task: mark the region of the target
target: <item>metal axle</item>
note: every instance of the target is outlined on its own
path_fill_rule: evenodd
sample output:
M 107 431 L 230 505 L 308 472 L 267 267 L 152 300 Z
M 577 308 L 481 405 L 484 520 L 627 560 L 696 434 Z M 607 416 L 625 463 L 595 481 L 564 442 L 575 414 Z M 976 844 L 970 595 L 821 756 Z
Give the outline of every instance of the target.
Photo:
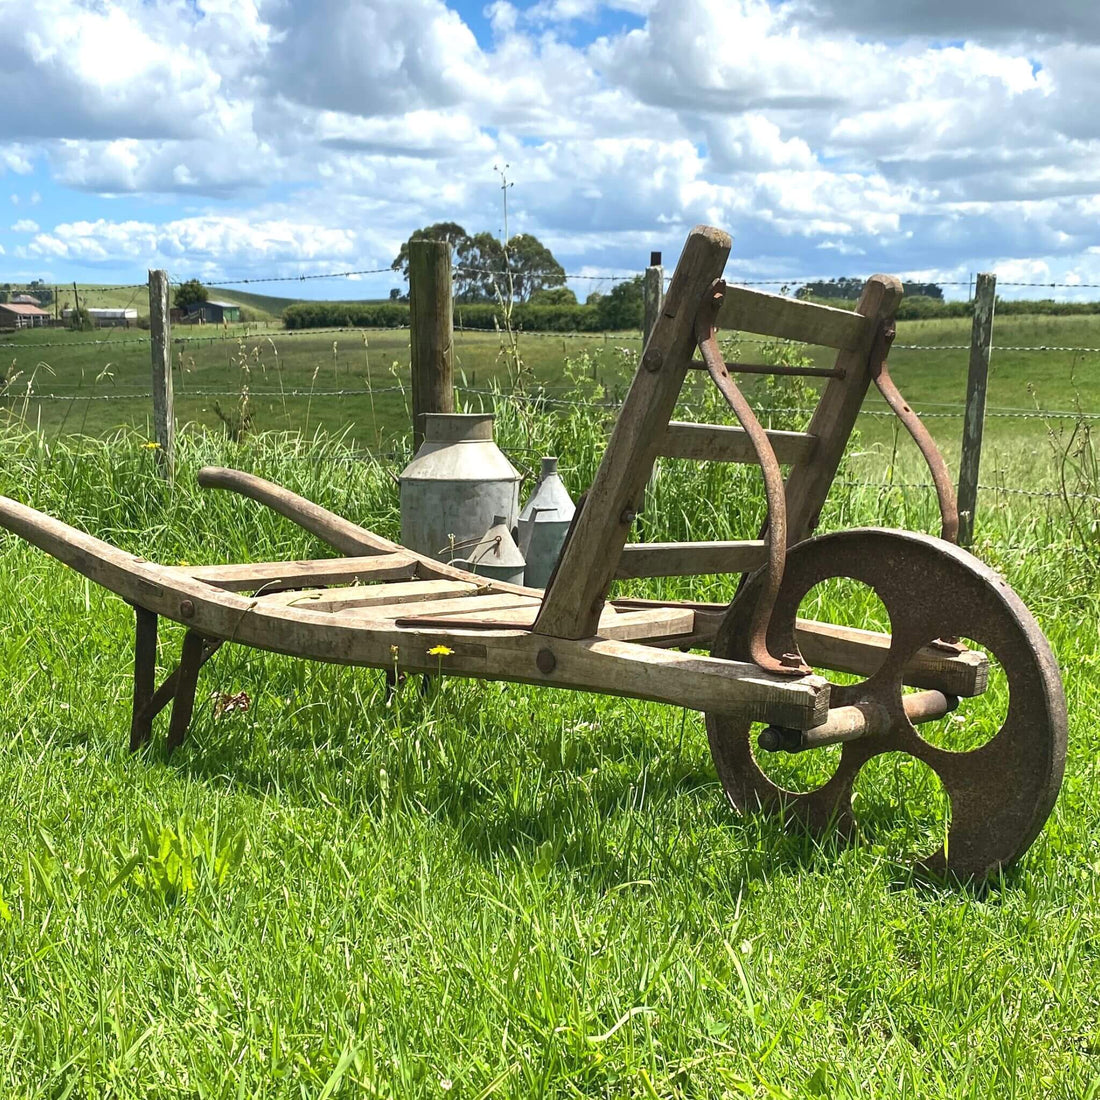
M 796 753 L 811 749 L 858 739 L 867 736 L 889 732 L 892 724 L 889 712 L 882 704 L 870 701 L 830 709 L 828 719 L 821 725 L 808 730 L 801 730 L 771 725 L 762 730 L 758 738 L 758 745 L 763 751 Z M 958 697 L 933 690 L 928 690 L 902 695 L 906 718 L 915 725 L 939 719 L 956 708 L 959 701 Z

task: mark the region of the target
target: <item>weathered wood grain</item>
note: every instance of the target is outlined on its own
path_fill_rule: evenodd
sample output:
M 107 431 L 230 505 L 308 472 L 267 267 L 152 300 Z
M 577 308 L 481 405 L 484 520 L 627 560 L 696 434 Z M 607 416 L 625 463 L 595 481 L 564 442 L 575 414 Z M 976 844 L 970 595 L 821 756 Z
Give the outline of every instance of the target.
M 451 271 L 451 246 L 447 241 L 417 240 L 409 242 L 408 256 L 409 274 L 411 388 L 414 454 L 424 440 L 424 414 L 454 412 L 453 363 L 453 301 Z
M 593 635 L 627 535 L 641 505 L 644 489 L 695 349 L 694 321 L 704 294 L 721 274 L 730 250 L 730 237 L 719 230 L 701 225 L 690 233 L 672 279 L 662 311 L 623 404 L 602 461 L 564 549 L 534 628 L 539 635 L 578 639 Z
M 760 540 L 682 543 L 637 543 L 624 546 L 615 574 L 616 579 L 750 572 L 763 564 L 767 557 L 766 545 Z
M 180 566 L 169 568 L 224 590 L 241 592 L 275 588 L 285 589 L 409 579 L 416 577 L 418 564 L 416 558 L 409 554 L 394 553 L 376 556 L 199 566 Z
M 379 628 L 370 622 L 222 591 L 132 556 L 96 538 L 8 498 L 0 497 L 0 524 L 124 599 L 178 622 L 207 639 L 222 639 L 307 659 L 353 665 L 421 671 L 532 683 L 650 699 L 704 711 L 740 714 L 761 721 L 803 729 L 822 723 L 828 714 L 829 686 L 820 676 L 790 680 L 762 673 L 751 663 L 716 659 L 602 638 L 575 640 L 550 638 L 526 631 L 440 631 L 412 628 Z M 537 661 L 542 650 L 552 654 L 552 670 L 544 672 Z M 454 651 L 442 660 L 428 651 L 443 642 Z
M 663 457 L 703 461 L 719 461 L 753 463 L 757 460 L 747 433 L 741 427 L 671 421 L 659 447 L 659 452 Z M 817 441 L 815 437 L 801 432 L 767 430 L 767 436 L 781 465 L 807 461 L 812 457 Z
M 866 338 L 868 321 L 858 313 L 771 294 L 748 288 L 729 285 L 717 321 L 719 328 L 762 334 L 847 351 L 858 350 Z
M 968 373 L 966 405 L 960 464 L 958 496 L 959 526 L 958 543 L 966 547 L 972 545 L 985 414 L 987 384 L 992 340 L 996 293 L 996 275 L 991 273 L 981 273 L 977 276 Z

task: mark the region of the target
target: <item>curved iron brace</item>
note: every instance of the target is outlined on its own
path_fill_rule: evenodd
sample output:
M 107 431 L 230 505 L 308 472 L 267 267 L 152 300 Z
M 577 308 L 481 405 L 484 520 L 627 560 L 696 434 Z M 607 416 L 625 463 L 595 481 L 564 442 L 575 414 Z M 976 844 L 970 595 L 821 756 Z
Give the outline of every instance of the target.
M 768 557 L 761 590 L 753 612 L 750 626 L 749 651 L 751 660 L 766 672 L 802 677 L 812 671 L 797 652 L 774 657 L 767 648 L 767 632 L 784 574 L 787 544 L 786 503 L 782 473 L 770 440 L 741 391 L 729 374 L 716 338 L 715 323 L 726 289 L 725 281 L 715 280 L 700 307 L 695 319 L 695 335 L 706 369 L 749 438 L 763 476 L 768 513 L 764 536 Z
M 902 422 L 920 450 L 930 471 L 937 494 L 941 518 L 941 538 L 953 544 L 957 542 L 959 524 L 956 494 L 945 460 L 923 422 L 904 399 L 888 370 L 887 359 L 896 331 L 894 322 L 884 322 L 879 328 L 871 355 L 870 370 L 878 389 L 892 410 Z

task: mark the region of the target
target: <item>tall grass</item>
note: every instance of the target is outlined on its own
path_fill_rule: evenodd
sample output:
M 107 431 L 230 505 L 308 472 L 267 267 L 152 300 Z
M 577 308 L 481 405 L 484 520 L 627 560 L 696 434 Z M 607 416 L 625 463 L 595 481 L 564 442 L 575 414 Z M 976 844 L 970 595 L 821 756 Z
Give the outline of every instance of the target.
M 903 856 L 942 830 L 942 807 L 927 774 L 888 759 L 859 784 L 860 835 L 851 847 L 816 843 L 770 819 L 735 817 L 721 798 L 699 716 L 637 701 L 445 679 L 388 698 L 381 675 L 228 647 L 203 671 L 193 736 L 169 762 L 160 737 L 139 757 L 126 754 L 133 613 L 122 602 L 14 538 L 0 536 L 0 723 L 7 737 L 0 770 L 0 1079 L 5 1096 L 230 1097 L 1094 1097 L 1100 1093 L 1100 817 L 1096 797 L 1100 697 L 1100 594 L 1058 503 L 1005 498 L 982 514 L 979 549 L 1022 593 L 1049 632 L 1064 669 L 1072 717 L 1068 779 L 1051 823 L 1017 869 L 982 890 L 944 890 L 913 879 Z M 31 432 L 0 438 L 0 490 L 152 559 L 170 563 L 303 557 L 326 552 L 309 536 L 250 502 L 197 488 L 193 472 L 207 462 L 253 470 L 392 537 L 399 531 L 394 462 L 371 461 L 338 436 L 183 434 L 177 484 L 165 486 L 140 435 L 50 442 Z M 763 504 L 752 470 L 668 463 L 652 482 L 643 516 L 646 539 L 752 535 Z M 593 475 L 610 415 L 591 386 L 589 406 L 495 404 L 500 444 L 530 471 L 539 453 L 557 453 L 575 495 Z M 886 475 L 861 487 L 838 484 L 822 521 L 829 529 L 873 522 L 937 530 L 933 498 L 894 487 Z M 709 600 L 731 592 L 729 578 L 704 578 L 676 589 Z M 162 675 L 175 661 L 181 634 L 166 628 L 158 656 Z M 244 692 L 249 708 L 218 712 L 209 696 Z M 821 614 L 851 611 L 825 597 Z

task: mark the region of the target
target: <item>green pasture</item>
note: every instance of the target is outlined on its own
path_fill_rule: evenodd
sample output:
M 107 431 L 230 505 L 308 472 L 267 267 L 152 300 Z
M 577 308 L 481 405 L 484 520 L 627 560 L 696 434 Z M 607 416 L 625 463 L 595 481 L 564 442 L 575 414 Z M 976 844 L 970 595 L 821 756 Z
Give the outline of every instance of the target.
M 257 324 L 229 328 L 175 329 L 173 348 L 177 416 L 181 423 L 236 431 L 245 413 L 250 429 L 342 432 L 358 447 L 387 451 L 408 431 L 408 333 L 397 329 L 288 333 Z M 1036 417 L 1035 411 L 1100 413 L 1100 352 L 1018 352 L 1011 347 L 1100 347 L 1100 317 L 1009 316 L 996 323 L 990 376 L 982 482 L 1009 483 L 1025 470 L 1028 486 L 1050 487 L 1058 481 L 1053 443 L 1065 442 L 1073 424 L 1064 416 Z M 123 425 L 149 431 L 149 350 L 141 332 L 120 330 L 83 334 L 48 330 L 4 336 L 0 372 L 8 380 L 0 401 L 0 415 L 56 436 L 70 433 L 104 435 Z M 472 408 L 486 399 L 476 391 L 493 388 L 558 396 L 569 386 L 567 360 L 603 385 L 601 400 L 613 400 L 625 390 L 641 340 L 634 332 L 586 337 L 518 335 L 523 368 L 518 374 L 498 334 L 459 332 L 455 341 L 459 401 Z M 892 372 L 909 401 L 922 413 L 953 468 L 957 468 L 968 358 L 969 321 L 952 319 L 901 322 L 891 361 Z M 911 448 L 873 391 L 860 424 L 864 458 L 855 467 L 871 474 L 900 463 L 915 477 Z M 745 338 L 730 352 L 747 362 L 760 357 L 760 344 Z M 808 403 L 814 395 L 804 387 L 801 400 Z M 908 350 L 914 343 L 934 350 Z M 686 406 L 679 415 L 696 417 Z M 761 390 L 756 402 L 767 407 Z
M 941 842 L 947 810 L 936 778 L 911 761 L 881 758 L 859 778 L 854 843 L 818 842 L 769 818 L 734 816 L 717 783 L 700 715 L 636 701 L 443 678 L 387 696 L 381 672 L 313 665 L 228 645 L 202 672 L 193 735 L 170 760 L 163 749 L 164 718 L 149 749 L 128 755 L 133 613 L 126 604 L 16 538 L 0 533 L 0 721 L 6 737 L 0 773 L 0 1084 L 7 1097 L 577 1098 L 1059 1098 L 1100 1096 L 1100 882 L 1098 552 L 1055 500 L 1008 498 L 983 516 L 977 550 L 1015 586 L 1047 630 L 1064 672 L 1071 719 L 1066 783 L 1050 823 L 1019 865 L 983 888 L 942 884 L 913 875 L 907 858 Z M 0 434 L 0 490 L 148 558 L 169 563 L 311 557 L 328 551 L 289 523 L 245 500 L 198 488 L 193 474 L 205 462 L 251 469 L 392 537 L 399 530 L 393 464 L 363 458 L 354 442 L 312 432 L 308 435 L 182 433 L 177 484 L 165 486 L 141 432 L 78 438 L 7 429 Z M 721 538 L 757 529 L 763 507 L 757 478 L 749 468 L 670 464 L 649 488 L 642 531 L 647 539 Z M 608 410 L 568 406 L 552 417 L 498 401 L 500 442 L 510 454 L 560 453 L 574 495 L 588 483 L 600 455 Z M 825 530 L 875 523 L 936 530 L 933 501 L 890 484 L 887 470 L 857 489 L 847 466 L 822 518 Z M 947 733 L 959 749 L 991 736 L 1005 704 L 998 691 L 965 703 Z M 855 625 L 879 622 L 873 594 L 827 588 L 813 606 L 816 616 Z M 735 577 L 636 583 L 633 591 L 729 599 Z M 828 774 L 831 757 L 807 753 L 778 763 L 791 784 Z M 382 383 L 403 336 L 371 333 L 372 381 Z M 160 676 L 171 670 L 182 637 L 170 626 L 159 641 Z M 350 341 L 344 373 L 363 380 L 366 350 Z M 217 711 L 216 700 L 244 692 L 248 708 Z M 577 396 L 599 396 L 583 379 Z

